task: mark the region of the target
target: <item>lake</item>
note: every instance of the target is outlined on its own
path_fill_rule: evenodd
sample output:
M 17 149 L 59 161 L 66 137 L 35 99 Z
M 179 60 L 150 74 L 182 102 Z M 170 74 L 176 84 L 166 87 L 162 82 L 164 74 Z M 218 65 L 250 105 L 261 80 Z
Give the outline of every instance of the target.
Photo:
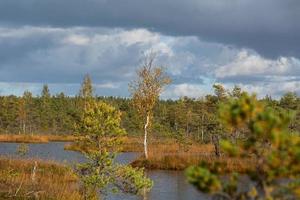
M 125 194 L 108 194 L 104 199 L 111 200 L 138 200 L 140 199 L 153 200 L 205 200 L 209 199 L 207 195 L 202 194 L 199 192 L 192 186 L 186 182 L 186 179 L 182 171 L 156 170 L 147 170 L 147 176 L 153 180 L 154 184 L 152 189 L 146 197 L 137 196 Z M 71 165 L 75 165 L 76 163 L 84 161 L 84 157 L 81 153 L 72 151 L 68 151 L 64 150 L 65 142 L 49 142 L 51 143 L 39 144 L 28 144 L 29 150 L 25 157 L 26 158 L 36 158 L 48 160 L 53 160 L 58 162 L 65 163 Z M 0 143 L 0 155 L 4 155 L 14 157 L 18 157 L 16 154 L 16 150 L 19 144 L 15 143 Z M 135 159 L 140 153 L 123 153 L 117 156 L 116 162 L 124 164 L 129 163 Z

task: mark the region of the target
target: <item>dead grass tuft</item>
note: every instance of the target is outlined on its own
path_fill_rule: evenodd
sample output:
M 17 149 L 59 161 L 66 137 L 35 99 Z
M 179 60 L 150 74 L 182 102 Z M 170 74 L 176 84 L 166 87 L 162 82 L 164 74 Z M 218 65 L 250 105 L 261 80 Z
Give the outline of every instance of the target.
M 79 187 L 77 177 L 69 167 L 50 161 L 33 160 L 13 159 L 2 157 L 0 159 L 0 199 L 48 199 L 71 200 L 78 200 L 83 198 L 79 190 Z M 33 173 L 32 172 L 35 165 L 35 161 L 37 164 L 37 166 L 34 180 L 32 177 Z

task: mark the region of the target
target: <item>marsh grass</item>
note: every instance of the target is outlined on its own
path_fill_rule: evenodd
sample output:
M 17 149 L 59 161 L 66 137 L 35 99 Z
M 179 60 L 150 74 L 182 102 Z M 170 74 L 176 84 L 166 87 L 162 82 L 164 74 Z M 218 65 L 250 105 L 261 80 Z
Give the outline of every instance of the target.
M 70 135 L 34 135 L 18 134 L 20 135 L 12 134 L 0 134 L 0 142 L 5 142 L 24 143 L 45 143 L 58 141 L 65 142 L 71 141 L 75 141 L 77 137 Z
M 190 166 L 194 165 L 198 165 L 205 161 L 208 165 L 212 167 L 214 166 L 219 167 L 217 166 L 222 166 L 222 168 L 218 168 L 219 172 L 224 174 L 232 172 L 236 172 L 243 173 L 249 170 L 254 170 L 255 165 L 253 160 L 237 158 L 221 157 L 217 157 L 213 155 L 193 154 L 189 153 L 173 154 L 155 153 L 157 154 L 150 154 L 148 160 L 142 156 L 137 159 L 130 164 L 134 167 L 142 167 L 153 170 L 155 169 L 166 170 L 183 170 Z
M 0 199 L 46 199 L 69 200 L 78 200 L 83 198 L 79 190 L 79 186 L 77 177 L 73 172 L 71 168 L 51 161 L 46 161 L 26 159 L 12 159 L 4 157 L 0 157 Z M 33 169 L 36 164 L 36 171 L 33 179 Z
M 173 139 L 167 138 L 162 138 L 158 139 L 151 139 L 149 143 L 149 158 L 147 161 L 142 155 L 130 164 L 135 167 L 144 167 L 148 169 L 173 170 L 183 170 L 192 165 L 197 165 L 203 161 L 205 161 L 212 166 L 217 163 L 225 163 L 226 168 L 218 169 L 225 173 L 236 171 L 242 173 L 246 171 L 254 168 L 253 160 L 247 160 L 240 158 L 230 158 L 225 156 L 217 157 L 214 154 L 214 146 L 210 144 L 202 144 L 196 143 L 191 141 L 188 146 L 184 146 L 177 142 Z M 123 143 L 120 148 L 122 152 L 138 152 L 143 153 L 143 147 L 142 138 L 138 137 L 123 137 L 122 139 Z M 66 144 L 65 148 L 66 150 L 83 151 L 87 151 L 89 147 L 82 144 L 76 143 Z
M 130 164 L 135 167 L 144 167 L 148 169 L 173 170 L 183 170 L 192 165 L 197 165 L 204 161 L 208 163 L 211 166 L 218 166 L 218 164 L 223 163 L 225 167 L 219 170 L 223 173 L 233 172 L 234 171 L 242 173 L 248 170 L 252 170 L 255 166 L 254 161 L 241 158 L 232 158 L 224 156 L 218 157 L 214 156 L 214 146 L 210 144 L 201 144 L 190 141 L 189 144 L 184 146 L 172 139 L 156 140 L 155 139 L 150 142 L 149 149 L 149 157 L 147 161 L 143 155 Z M 135 139 L 128 138 L 128 141 L 125 145 L 125 149 L 142 151 L 143 146 L 140 139 L 135 138 Z
M 149 145 L 148 143 L 150 153 L 156 152 L 155 151 L 167 153 L 193 152 L 199 153 L 200 152 L 205 152 L 205 153 L 214 151 L 213 150 L 213 146 L 209 144 L 201 144 L 193 142 L 189 143 L 191 145 L 183 146 L 174 139 L 168 138 L 152 138 L 154 139 L 149 139 Z M 142 152 L 144 151 L 143 142 L 143 138 L 141 137 L 122 137 L 121 140 L 121 144 L 119 147 L 120 152 Z M 66 144 L 65 146 L 65 150 L 82 151 L 86 151 L 89 147 L 83 143 L 77 142 L 73 142 L 75 143 Z

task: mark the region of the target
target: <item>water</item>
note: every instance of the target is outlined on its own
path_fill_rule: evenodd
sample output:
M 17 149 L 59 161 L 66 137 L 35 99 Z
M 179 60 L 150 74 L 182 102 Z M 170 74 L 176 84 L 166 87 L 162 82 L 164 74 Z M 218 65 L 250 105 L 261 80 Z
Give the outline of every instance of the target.
M 131 195 L 127 194 L 110 194 L 104 199 L 111 200 L 138 200 L 142 199 L 151 200 L 199 200 L 203 199 L 204 200 L 208 199 L 208 197 L 200 193 L 189 184 L 187 183 L 184 175 L 182 171 L 154 170 L 150 170 L 146 172 L 148 177 L 154 181 L 154 185 L 152 189 L 148 195 L 144 198 L 140 196 Z M 84 161 L 84 157 L 81 153 L 70 151 L 65 151 L 64 148 L 65 142 L 50 142 L 52 143 L 40 144 L 28 144 L 29 150 L 25 157 L 26 158 L 37 158 L 42 159 L 53 160 L 73 165 L 79 162 Z M 12 156 L 13 157 L 18 157 L 16 154 L 16 150 L 19 144 L 13 143 L 0 143 L 0 155 Z M 116 158 L 117 162 L 124 164 L 129 163 L 135 159 L 138 155 L 138 153 L 122 153 Z
M 29 150 L 24 157 L 25 158 L 35 158 L 47 160 L 52 160 L 65 163 L 71 163 L 73 164 L 84 161 L 84 157 L 81 153 L 72 151 L 65 151 L 63 146 L 67 143 L 61 142 L 49 142 L 51 143 L 33 144 L 28 144 Z M 15 157 L 19 157 L 16 152 L 19 144 L 17 143 L 0 143 L 0 154 L 3 155 Z

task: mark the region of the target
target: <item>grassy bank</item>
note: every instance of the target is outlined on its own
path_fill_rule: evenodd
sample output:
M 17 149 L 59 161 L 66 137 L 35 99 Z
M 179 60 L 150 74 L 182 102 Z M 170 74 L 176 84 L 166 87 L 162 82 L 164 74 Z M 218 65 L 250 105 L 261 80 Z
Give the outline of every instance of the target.
M 189 152 L 192 153 L 205 153 L 212 152 L 213 150 L 213 146 L 211 145 L 195 143 L 191 142 L 190 145 L 184 146 L 181 145 L 176 142 L 176 140 L 169 138 L 153 138 L 148 141 L 148 147 L 151 152 L 156 153 L 154 152 L 173 153 Z M 143 139 L 142 137 L 124 137 L 122 138 L 121 139 L 122 143 L 120 147 L 120 151 L 123 152 L 144 152 Z M 88 150 L 88 146 L 84 146 L 86 145 L 79 143 L 76 142 L 65 145 L 65 150 L 80 151 L 84 151 Z
M 221 163 L 225 163 L 226 168 L 221 169 L 224 173 L 233 172 L 231 171 L 243 172 L 254 167 L 253 161 L 244 159 L 223 157 L 217 158 L 219 157 L 214 156 L 214 146 L 210 144 L 202 144 L 196 143 L 191 141 L 189 145 L 183 146 L 177 143 L 174 139 L 166 138 L 162 138 L 158 139 L 153 139 L 149 140 L 149 158 L 147 161 L 142 155 L 132 163 L 132 166 L 137 167 L 143 167 L 149 169 L 172 170 L 183 170 L 192 165 L 197 165 L 203 161 L 207 162 L 211 165 L 218 162 Z M 143 153 L 143 138 L 137 137 L 122 137 L 123 143 L 120 150 L 123 152 L 138 152 Z M 65 149 L 69 150 L 80 151 L 87 151 L 89 147 L 75 143 L 72 143 L 65 146 Z
M 184 145 L 180 144 L 173 139 L 163 138 L 165 139 L 150 139 L 148 147 L 149 147 L 149 157 L 147 161 L 143 156 L 141 156 L 131 164 L 135 167 L 143 167 L 149 169 L 172 170 L 183 170 L 192 165 L 197 165 L 203 161 L 206 161 L 209 165 L 213 165 L 215 163 L 225 163 L 225 168 L 219 170 L 225 173 L 236 171 L 242 173 L 246 171 L 255 167 L 253 160 L 247 160 L 239 158 L 229 158 L 224 156 L 219 158 L 214 155 L 214 146 L 210 144 L 202 144 L 196 143 L 192 141 L 187 141 L 188 145 Z M 143 152 L 143 138 L 124 138 L 122 148 L 123 152 Z
M 0 142 L 6 142 L 25 143 L 45 143 L 57 141 L 67 142 L 68 141 L 75 141 L 76 139 L 76 137 L 71 135 L 38 135 L 16 134 L 0 134 Z
M 78 181 L 76 176 L 70 168 L 50 161 L 32 160 L 12 159 L 1 157 L 0 160 L 0 199 L 47 199 L 70 200 L 78 200 L 83 198 L 79 190 Z M 36 172 L 34 177 L 32 172 L 35 165 L 36 165 Z
M 148 160 L 142 156 L 137 159 L 130 164 L 134 167 L 142 167 L 153 170 L 155 169 L 166 170 L 183 170 L 190 166 L 195 165 L 199 165 L 203 161 L 207 162 L 209 166 L 213 166 L 213 164 L 220 163 L 225 163 L 221 166 L 227 166 L 217 170 L 225 174 L 231 172 L 236 172 L 243 173 L 249 170 L 254 169 L 255 166 L 253 160 L 249 160 L 234 158 L 222 157 L 218 158 L 213 155 L 197 155 L 188 153 L 176 154 L 160 154 L 152 155 L 149 156 Z
M 149 157 L 147 161 L 144 157 L 145 156 L 141 156 L 131 164 L 135 167 L 143 167 L 149 169 L 172 170 L 183 170 L 192 165 L 197 165 L 203 161 L 205 161 L 210 165 L 217 163 L 225 163 L 226 168 L 220 169 L 225 173 L 235 171 L 239 172 L 243 172 L 254 167 L 253 161 L 239 158 L 235 158 L 235 159 L 222 156 L 223 157 L 216 157 L 214 154 L 214 146 L 210 144 L 203 144 L 195 143 L 191 142 L 190 145 L 184 146 L 180 145 L 172 140 L 170 140 L 163 143 L 156 141 L 154 143 L 150 143 L 149 148 Z
M 142 138 L 138 137 L 125 137 L 121 138 L 122 143 L 119 150 L 122 152 L 141 152 L 143 151 L 143 147 Z M 68 144 L 66 144 L 64 149 L 67 150 L 73 151 L 77 151 L 81 152 L 84 151 L 88 151 L 89 147 L 83 143 L 78 141 Z

